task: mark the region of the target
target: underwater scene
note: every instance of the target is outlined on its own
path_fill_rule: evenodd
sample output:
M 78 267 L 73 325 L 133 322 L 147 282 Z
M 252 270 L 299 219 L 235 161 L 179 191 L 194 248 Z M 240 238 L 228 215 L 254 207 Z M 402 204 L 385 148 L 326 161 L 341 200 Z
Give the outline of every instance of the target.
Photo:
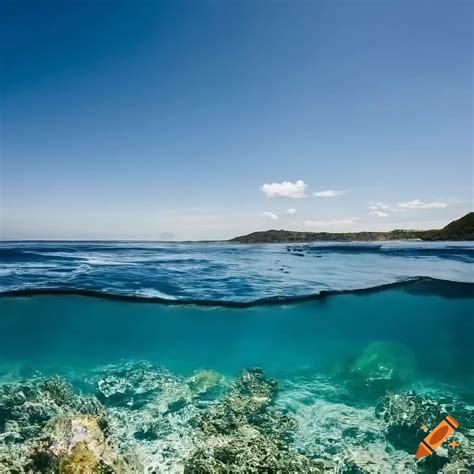
M 0 250 L 0 473 L 46 472 L 159 473 L 304 472 L 396 473 L 474 472 L 474 243 L 387 242 L 366 244 L 242 245 L 219 243 L 69 242 L 2 242 Z M 453 428 L 440 443 L 432 441 L 425 456 L 416 455 L 425 439 L 443 421 Z

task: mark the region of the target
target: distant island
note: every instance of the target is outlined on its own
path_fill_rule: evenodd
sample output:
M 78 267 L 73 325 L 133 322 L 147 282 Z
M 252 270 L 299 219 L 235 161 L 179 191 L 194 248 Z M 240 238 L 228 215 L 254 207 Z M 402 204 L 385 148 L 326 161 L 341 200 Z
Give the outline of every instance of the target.
M 305 232 L 282 230 L 273 230 L 254 232 L 247 235 L 237 237 L 230 240 L 230 242 L 247 243 L 278 243 L 301 242 L 328 241 L 361 241 L 365 242 L 372 241 L 406 240 L 441 241 L 474 241 L 474 212 L 470 212 L 461 218 L 450 223 L 440 230 L 394 230 L 387 232 L 372 232 L 368 231 L 343 233 L 315 232 Z

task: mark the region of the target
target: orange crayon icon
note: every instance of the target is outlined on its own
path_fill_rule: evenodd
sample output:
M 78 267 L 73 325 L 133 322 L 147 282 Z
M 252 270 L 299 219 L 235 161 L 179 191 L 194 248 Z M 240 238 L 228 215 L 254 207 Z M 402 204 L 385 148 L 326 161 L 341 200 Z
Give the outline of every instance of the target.
M 438 424 L 420 443 L 415 456 L 418 459 L 433 454 L 438 447 L 449 437 L 452 435 L 459 426 L 459 423 L 449 414 L 445 419 Z

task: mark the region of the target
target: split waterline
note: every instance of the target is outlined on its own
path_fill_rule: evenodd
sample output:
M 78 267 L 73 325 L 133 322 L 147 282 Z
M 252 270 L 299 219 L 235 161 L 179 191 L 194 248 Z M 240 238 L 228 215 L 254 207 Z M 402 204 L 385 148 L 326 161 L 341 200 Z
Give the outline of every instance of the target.
M 321 294 L 298 301 L 199 303 L 170 302 L 76 290 L 22 290 L 0 296 L 0 468 L 10 472 L 56 472 L 61 465 L 77 465 L 78 453 L 85 445 L 73 443 L 77 429 L 92 443 L 108 438 L 100 459 L 86 456 L 88 470 L 103 465 L 115 472 L 233 472 L 245 465 L 246 469 L 305 472 L 437 472 L 441 469 L 472 469 L 474 420 L 473 368 L 474 284 L 427 279 L 416 279 L 369 290 Z M 455 451 L 450 448 L 417 462 L 414 455 L 420 440 L 426 435 L 420 428 L 423 423 L 432 428 L 449 413 L 461 424 L 455 438 L 461 447 Z
M 114 363 L 124 360 L 149 360 L 182 374 L 206 367 L 231 375 L 245 367 L 262 366 L 270 375 L 286 377 L 306 371 L 332 371 L 360 353 L 372 343 L 382 343 L 376 350 L 392 352 L 395 346 L 400 348 L 400 354 L 389 354 L 392 358 L 412 356 L 415 379 L 429 377 L 444 381 L 468 381 L 473 375 L 474 285 L 430 280 L 409 282 L 376 290 L 329 295 L 291 304 L 268 304 L 237 308 L 225 306 L 171 305 L 152 302 L 135 302 L 74 295 L 7 296 L 0 298 L 0 332 L 2 340 L 0 351 L 2 365 L 15 364 L 30 366 L 33 370 L 75 368 Z

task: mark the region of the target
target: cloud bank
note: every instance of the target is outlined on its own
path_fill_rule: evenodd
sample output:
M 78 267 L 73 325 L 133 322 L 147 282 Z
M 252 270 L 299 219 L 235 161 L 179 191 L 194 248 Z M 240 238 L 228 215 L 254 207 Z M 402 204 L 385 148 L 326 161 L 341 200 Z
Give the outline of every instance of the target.
M 398 202 L 396 207 L 392 207 L 382 202 L 376 202 L 369 206 L 369 216 L 378 217 L 387 217 L 392 214 L 400 213 L 410 209 L 416 209 L 420 210 L 425 209 L 443 209 L 447 207 L 446 203 L 437 201 L 429 202 L 423 202 L 418 199 L 414 199 L 414 200 Z
M 448 207 L 446 203 L 435 201 L 426 203 L 419 200 L 420 199 L 415 199 L 410 201 L 400 202 L 398 204 L 399 208 L 404 209 L 427 209 L 444 208 Z

